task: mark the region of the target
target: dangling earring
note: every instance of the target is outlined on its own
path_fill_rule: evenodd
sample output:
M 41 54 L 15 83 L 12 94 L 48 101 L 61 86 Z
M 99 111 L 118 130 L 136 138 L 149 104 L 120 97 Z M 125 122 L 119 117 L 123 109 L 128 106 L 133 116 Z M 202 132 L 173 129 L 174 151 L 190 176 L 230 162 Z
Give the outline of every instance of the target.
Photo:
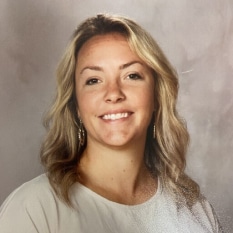
M 156 136 L 156 127 L 154 122 L 153 129 L 153 137 L 155 140 Z
M 82 146 L 84 145 L 85 141 L 85 131 L 83 125 L 83 124 L 80 118 L 79 119 L 79 124 L 78 135 L 79 145 Z

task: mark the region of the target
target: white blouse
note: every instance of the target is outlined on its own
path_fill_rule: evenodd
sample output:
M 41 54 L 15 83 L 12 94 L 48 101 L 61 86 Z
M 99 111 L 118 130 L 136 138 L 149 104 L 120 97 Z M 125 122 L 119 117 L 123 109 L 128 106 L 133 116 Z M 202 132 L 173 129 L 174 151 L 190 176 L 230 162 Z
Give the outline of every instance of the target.
M 211 206 L 207 200 L 203 199 L 196 203 L 190 211 L 187 207 L 177 208 L 177 204 L 167 192 L 159 184 L 156 194 L 149 200 L 141 204 L 129 206 L 110 201 L 77 182 L 70 190 L 71 200 L 73 204 L 72 208 L 63 203 L 55 194 L 45 174 L 44 174 L 24 184 L 13 192 L 6 200 L 1 207 L 0 212 L 0 232 L 3 233 L 97 233 L 215 233 L 222 232 L 218 223 L 217 218 Z

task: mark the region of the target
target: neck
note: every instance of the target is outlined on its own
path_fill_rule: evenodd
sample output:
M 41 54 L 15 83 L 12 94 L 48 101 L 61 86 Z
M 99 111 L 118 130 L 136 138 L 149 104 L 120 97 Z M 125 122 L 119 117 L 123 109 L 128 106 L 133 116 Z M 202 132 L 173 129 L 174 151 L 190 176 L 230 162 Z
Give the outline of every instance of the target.
M 155 187 L 155 179 L 151 175 L 144 163 L 144 147 L 136 145 L 131 148 L 124 149 L 114 148 L 103 148 L 89 145 L 84 152 L 78 168 L 80 176 L 80 182 L 89 188 L 103 196 L 111 200 L 125 204 L 139 203 L 144 201 L 150 197 L 154 193 Z M 143 192 L 147 195 L 142 195 Z

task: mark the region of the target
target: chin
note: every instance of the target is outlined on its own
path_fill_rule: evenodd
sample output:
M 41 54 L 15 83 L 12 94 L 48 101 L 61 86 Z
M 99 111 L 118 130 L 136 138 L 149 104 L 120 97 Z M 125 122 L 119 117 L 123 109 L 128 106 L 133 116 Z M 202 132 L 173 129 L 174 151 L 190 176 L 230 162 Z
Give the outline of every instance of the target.
M 110 147 L 120 148 L 124 148 L 132 146 L 132 145 L 135 146 L 135 143 L 138 143 L 134 140 L 127 139 L 123 140 L 122 137 L 121 138 L 113 139 L 109 140 L 109 139 L 104 142 L 105 144 L 106 145 Z

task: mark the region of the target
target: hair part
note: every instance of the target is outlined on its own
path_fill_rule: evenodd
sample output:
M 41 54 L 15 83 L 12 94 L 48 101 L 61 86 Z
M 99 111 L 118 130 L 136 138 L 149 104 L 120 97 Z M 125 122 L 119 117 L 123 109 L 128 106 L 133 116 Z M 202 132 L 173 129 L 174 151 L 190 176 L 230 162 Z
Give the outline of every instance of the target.
M 167 188 L 173 194 L 176 199 L 184 199 L 186 203 L 190 206 L 194 204 L 199 196 L 199 186 L 190 178 L 186 175 L 184 171 L 186 163 L 186 153 L 189 140 L 189 136 L 184 122 L 177 113 L 176 106 L 179 85 L 177 75 L 175 71 L 160 48 L 152 37 L 142 28 L 132 20 L 124 17 L 104 14 L 100 14 L 95 17 L 89 18 L 82 23 L 75 31 L 60 63 L 57 70 L 57 93 L 53 104 L 44 121 L 44 124 L 48 132 L 41 148 L 41 160 L 46 169 L 49 180 L 56 193 L 68 204 L 70 204 L 69 191 L 71 186 L 78 181 L 78 174 L 77 165 L 87 144 L 81 145 L 77 136 L 80 125 L 77 114 L 77 105 L 75 89 L 75 72 L 78 53 L 83 44 L 93 37 L 99 35 L 103 35 L 111 33 L 119 33 L 127 39 L 130 47 L 153 71 L 155 82 L 155 111 L 154 116 L 148 129 L 145 150 L 145 161 L 149 169 L 157 176 L 159 176 L 163 186 Z M 153 139 L 153 127 L 154 123 L 156 127 L 156 137 Z

